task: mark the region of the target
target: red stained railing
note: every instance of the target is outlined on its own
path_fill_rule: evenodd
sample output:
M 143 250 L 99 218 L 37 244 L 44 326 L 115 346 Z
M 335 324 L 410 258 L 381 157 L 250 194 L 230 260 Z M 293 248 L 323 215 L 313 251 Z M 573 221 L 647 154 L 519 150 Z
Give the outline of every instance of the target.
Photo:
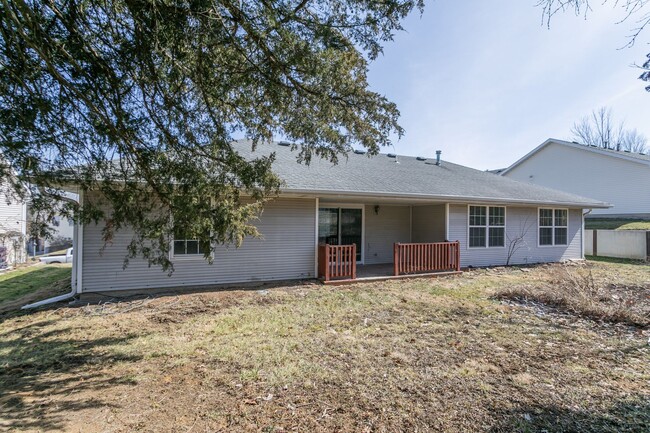
M 429 243 L 394 243 L 394 275 L 422 273 L 444 271 L 460 271 L 460 245 L 458 241 L 455 242 Z
M 326 281 L 343 278 L 356 279 L 356 244 L 348 245 L 338 245 L 320 244 L 318 254 L 318 276 Z

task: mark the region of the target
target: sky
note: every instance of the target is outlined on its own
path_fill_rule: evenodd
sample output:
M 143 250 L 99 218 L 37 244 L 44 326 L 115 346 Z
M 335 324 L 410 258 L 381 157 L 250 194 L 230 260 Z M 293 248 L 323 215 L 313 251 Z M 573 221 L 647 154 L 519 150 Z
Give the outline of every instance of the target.
M 542 10 L 535 6 L 537 0 L 476 0 L 470 1 L 428 0 L 423 15 L 416 12 L 404 21 L 405 32 L 398 33 L 394 41 L 386 44 L 382 56 L 370 64 L 368 77 L 371 88 L 396 103 L 401 113 L 400 123 L 407 133 L 394 146 L 398 154 L 431 157 L 440 149 L 445 160 L 479 169 L 505 168 L 548 138 L 571 139 L 570 129 L 575 122 L 601 106 L 611 107 L 614 117 L 650 138 L 650 94 L 643 89 L 647 83 L 637 79 L 641 72 L 631 65 L 643 63 L 649 50 L 650 29 L 646 30 L 633 48 L 623 48 L 634 25 L 633 21 L 618 23 L 624 16 L 621 10 L 595 2 L 587 19 L 570 12 L 554 16 L 549 29 L 542 21 Z

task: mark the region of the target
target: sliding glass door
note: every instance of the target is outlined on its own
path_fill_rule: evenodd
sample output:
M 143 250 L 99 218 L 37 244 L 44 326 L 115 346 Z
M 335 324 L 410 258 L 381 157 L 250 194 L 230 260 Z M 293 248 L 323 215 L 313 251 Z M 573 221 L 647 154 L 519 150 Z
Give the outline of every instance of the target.
M 319 208 L 319 228 L 318 239 L 319 243 L 326 243 L 332 245 L 349 245 L 356 244 L 357 248 L 357 261 L 360 262 L 362 255 L 362 225 L 363 216 L 362 209 L 358 208 Z

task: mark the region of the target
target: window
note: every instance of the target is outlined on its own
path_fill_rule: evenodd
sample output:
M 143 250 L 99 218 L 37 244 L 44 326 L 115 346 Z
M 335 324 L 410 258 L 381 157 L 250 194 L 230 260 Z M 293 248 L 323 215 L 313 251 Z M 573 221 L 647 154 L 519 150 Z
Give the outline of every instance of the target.
M 173 247 L 173 256 L 180 256 L 203 255 L 205 252 L 207 246 L 202 242 L 197 239 L 188 238 L 189 236 L 181 230 L 175 230 L 174 236 Z
M 489 234 L 488 238 L 490 247 L 503 247 L 505 244 L 505 207 L 489 207 Z
M 343 208 L 334 207 L 330 208 L 320 208 L 318 220 L 318 238 L 319 244 L 342 245 L 347 245 L 356 244 L 357 248 L 357 253 L 356 260 L 361 262 L 363 244 L 362 240 L 363 224 L 363 210 L 360 208 Z
M 543 208 L 539 210 L 539 246 L 567 245 L 568 241 L 568 209 L 559 209 Z
M 477 206 L 469 206 L 469 247 L 501 247 L 505 246 L 505 207 Z

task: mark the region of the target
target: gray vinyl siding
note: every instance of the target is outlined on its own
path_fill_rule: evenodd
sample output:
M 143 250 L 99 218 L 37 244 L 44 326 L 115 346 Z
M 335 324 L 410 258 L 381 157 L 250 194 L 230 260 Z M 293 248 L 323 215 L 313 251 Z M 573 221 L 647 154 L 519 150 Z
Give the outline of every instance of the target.
M 149 267 L 144 260 L 131 260 L 126 270 L 122 269 L 127 245 L 132 238 L 133 233 L 126 229 L 117 233 L 112 243 L 100 253 L 103 244 L 101 238 L 102 224 L 85 226 L 83 236 L 83 292 L 191 286 L 200 286 L 261 281 L 314 278 L 315 260 L 315 199 L 278 199 L 266 205 L 263 213 L 256 225 L 262 235 L 262 239 L 247 238 L 240 248 L 220 246 L 215 253 L 213 264 L 208 264 L 202 256 L 174 258 L 175 271 L 170 277 L 158 267 Z
M 439 205 L 414 206 L 412 210 L 412 242 L 422 243 L 443 242 L 445 239 L 445 204 Z
M 365 208 L 365 243 L 366 247 L 365 258 L 365 264 L 380 264 L 393 262 L 393 246 L 395 242 L 410 242 L 410 219 L 411 215 L 410 206 L 393 206 L 383 205 L 379 207 L 378 213 L 375 213 L 374 206 L 370 205 Z
M 550 262 L 582 258 L 582 209 L 569 209 L 568 236 L 568 246 L 538 246 L 538 207 L 512 207 L 506 206 L 506 236 L 512 239 L 521 233 L 525 233 L 524 242 L 513 256 L 510 264 L 520 264 Z M 489 266 L 504 265 L 507 259 L 508 249 L 508 239 L 506 239 L 506 247 L 498 248 L 468 248 L 468 205 L 449 205 L 449 241 L 460 241 L 461 249 L 461 266 Z

